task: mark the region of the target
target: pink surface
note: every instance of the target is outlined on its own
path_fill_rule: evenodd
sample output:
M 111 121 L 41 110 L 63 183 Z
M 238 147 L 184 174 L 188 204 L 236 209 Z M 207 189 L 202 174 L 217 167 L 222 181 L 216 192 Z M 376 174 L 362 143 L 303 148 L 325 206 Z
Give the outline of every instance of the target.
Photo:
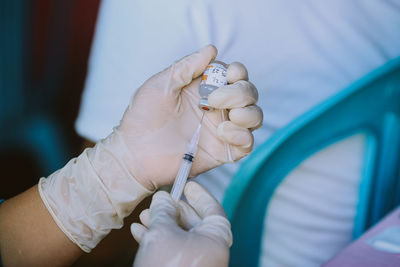
M 355 241 L 323 266 L 328 267 L 345 267 L 349 266 L 354 267 L 358 266 L 369 267 L 375 266 L 384 267 L 400 266 L 400 253 L 391 253 L 379 250 L 376 249 L 366 242 L 390 227 L 400 227 L 400 208 L 397 209 L 384 218 L 382 221 L 368 231 L 361 237 Z

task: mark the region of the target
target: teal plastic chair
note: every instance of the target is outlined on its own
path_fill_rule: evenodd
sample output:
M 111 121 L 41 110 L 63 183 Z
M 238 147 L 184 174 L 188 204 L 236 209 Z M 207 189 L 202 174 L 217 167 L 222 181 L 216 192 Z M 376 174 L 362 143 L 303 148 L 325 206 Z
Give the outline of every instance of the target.
M 354 233 L 355 239 L 396 206 L 400 204 L 400 57 L 389 62 L 300 117 L 286 127 L 275 134 L 267 141 L 255 150 L 243 164 L 234 177 L 225 195 L 223 204 L 232 225 L 234 241 L 231 251 L 230 266 L 258 266 L 261 250 L 264 221 L 268 211 L 267 207 L 276 189 L 286 176 L 290 172 L 304 160 L 316 152 L 340 140 L 361 132 L 367 136 L 367 147 L 364 162 L 364 168 L 359 193 L 359 203 L 356 213 Z

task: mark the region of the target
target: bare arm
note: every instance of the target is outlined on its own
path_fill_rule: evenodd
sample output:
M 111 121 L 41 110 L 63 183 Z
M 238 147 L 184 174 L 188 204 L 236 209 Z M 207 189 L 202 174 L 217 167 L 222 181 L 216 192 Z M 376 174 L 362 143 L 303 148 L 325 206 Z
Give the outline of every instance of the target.
M 0 253 L 3 266 L 66 266 L 70 265 L 82 255 L 83 251 L 70 240 L 60 229 L 54 221 L 42 201 L 39 194 L 37 184 L 26 191 L 8 200 L 0 205 Z M 84 140 L 84 144 L 82 150 L 87 147 L 92 147 L 96 144 L 88 140 Z
M 68 239 L 56 224 L 41 200 L 37 186 L 34 186 L 26 191 L 8 200 L 0 205 L 0 250 L 2 261 L 5 266 L 67 266 L 73 263 L 83 252 L 82 250 Z

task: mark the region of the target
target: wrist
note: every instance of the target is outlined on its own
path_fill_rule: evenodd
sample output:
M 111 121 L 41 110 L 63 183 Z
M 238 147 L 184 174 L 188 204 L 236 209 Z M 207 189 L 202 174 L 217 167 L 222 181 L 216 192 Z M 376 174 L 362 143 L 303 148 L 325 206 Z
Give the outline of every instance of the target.
M 144 152 L 136 154 L 125 141 L 127 138 L 123 131 L 122 132 L 119 128 L 114 128 L 113 133 L 106 138 L 98 142 L 92 149 L 88 150 L 88 157 L 97 173 L 102 177 L 111 177 L 107 179 L 115 180 L 115 176 L 127 178 L 128 177 L 134 182 L 139 184 L 143 188 L 151 193 L 159 187 L 149 179 L 147 174 L 148 170 L 152 166 L 147 166 L 143 164 L 143 159 L 139 158 Z

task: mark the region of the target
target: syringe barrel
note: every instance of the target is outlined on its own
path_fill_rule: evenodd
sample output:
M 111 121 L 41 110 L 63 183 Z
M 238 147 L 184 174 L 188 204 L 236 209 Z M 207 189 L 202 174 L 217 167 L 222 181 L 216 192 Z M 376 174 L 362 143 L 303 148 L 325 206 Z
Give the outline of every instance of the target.
M 179 199 L 180 199 L 186 183 L 191 169 L 192 164 L 192 160 L 189 160 L 188 156 L 192 156 L 188 154 L 185 154 L 185 156 L 183 160 L 180 168 L 177 175 L 171 191 L 171 196 L 175 201 L 179 201 Z

